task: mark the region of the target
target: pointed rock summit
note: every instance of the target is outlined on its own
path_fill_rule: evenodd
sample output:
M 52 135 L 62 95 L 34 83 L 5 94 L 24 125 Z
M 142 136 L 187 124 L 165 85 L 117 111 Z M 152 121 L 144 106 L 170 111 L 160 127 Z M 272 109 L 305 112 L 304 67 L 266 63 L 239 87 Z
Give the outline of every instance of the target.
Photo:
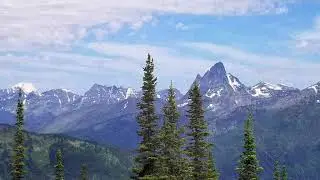
M 212 66 L 209 71 L 209 72 L 218 74 L 225 75 L 226 73 L 226 71 L 223 63 L 221 62 L 216 63 L 214 66 Z
M 239 105 L 243 105 L 247 104 L 250 100 L 250 95 L 247 91 L 247 87 L 241 83 L 239 79 L 231 74 L 228 74 L 223 63 L 219 62 L 214 64 L 211 68 L 207 70 L 203 76 L 197 75 L 197 76 L 194 82 L 198 83 L 200 87 L 200 91 L 203 97 L 204 101 L 204 106 L 207 110 L 209 109 L 215 111 L 231 109 Z M 188 96 L 185 95 L 181 104 L 181 106 L 187 103 Z
M 216 85 L 220 84 L 224 84 L 224 83 L 228 82 L 227 74 L 224 66 L 222 62 L 218 62 L 213 66 L 205 73 L 201 79 L 201 84 Z

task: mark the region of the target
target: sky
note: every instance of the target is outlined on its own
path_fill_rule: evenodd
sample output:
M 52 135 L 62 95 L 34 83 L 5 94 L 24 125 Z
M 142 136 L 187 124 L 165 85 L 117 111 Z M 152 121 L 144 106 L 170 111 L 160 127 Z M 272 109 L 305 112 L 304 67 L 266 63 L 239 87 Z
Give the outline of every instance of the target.
M 172 80 L 176 87 L 185 93 L 198 73 L 202 75 L 217 62 L 223 62 L 228 72 L 238 77 L 240 81 L 249 86 L 253 85 L 261 81 L 272 83 L 279 83 L 300 88 L 305 88 L 320 81 L 320 2 L 315 0 L 170 0 L 124 0 L 120 1 L 106 0 L 27 0 L 0 0 L 0 88 L 6 88 L 20 82 L 31 82 L 41 91 L 57 88 L 63 88 L 72 90 L 78 93 L 83 93 L 95 83 L 109 86 L 114 85 L 139 89 L 142 82 L 142 71 L 148 52 L 154 58 L 158 80 L 158 89 L 167 88 Z

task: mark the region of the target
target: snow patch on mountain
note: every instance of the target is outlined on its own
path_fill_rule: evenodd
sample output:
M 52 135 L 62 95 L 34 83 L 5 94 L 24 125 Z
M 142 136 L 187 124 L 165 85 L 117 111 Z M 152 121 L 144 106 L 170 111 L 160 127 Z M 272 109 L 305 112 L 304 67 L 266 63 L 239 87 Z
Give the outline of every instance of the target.
M 126 92 L 125 99 L 128 99 L 129 97 L 136 96 L 136 94 L 133 88 L 128 88 Z
M 211 109 L 214 110 L 214 105 L 213 104 L 209 104 L 207 108 L 207 109 Z
M 128 102 L 126 102 L 123 109 L 126 109 L 128 106 Z
M 274 90 L 283 90 L 283 88 L 279 85 L 275 85 L 270 83 L 266 83 L 265 81 L 264 85 L 265 84 L 267 88 Z
M 181 104 L 176 105 L 179 107 L 183 107 L 189 104 L 190 100 L 188 100 L 188 101 Z
M 63 91 L 70 93 L 75 93 L 71 90 L 67 89 L 60 89 Z
M 280 84 L 275 85 L 270 83 L 262 82 L 259 83 L 251 88 L 251 95 L 254 97 L 270 97 L 273 92 L 278 91 L 292 90 L 295 88 L 291 88 L 283 85 L 278 85 Z
M 237 91 L 235 90 L 241 86 L 241 84 L 234 76 L 229 73 L 227 74 L 229 85 L 234 89 L 232 90 Z
M 214 96 L 219 96 L 220 98 L 221 94 L 222 90 L 223 92 L 223 88 L 222 88 L 217 91 L 215 91 L 211 89 L 209 89 L 205 96 L 211 98 L 216 97 Z
M 270 94 L 262 91 L 265 90 L 263 87 L 260 89 L 258 88 L 253 90 L 254 92 L 252 95 L 252 96 L 257 97 L 270 97 Z
M 319 86 L 318 85 L 314 85 L 310 87 L 307 89 L 312 89 L 316 92 L 314 93 L 318 93 L 318 90 Z

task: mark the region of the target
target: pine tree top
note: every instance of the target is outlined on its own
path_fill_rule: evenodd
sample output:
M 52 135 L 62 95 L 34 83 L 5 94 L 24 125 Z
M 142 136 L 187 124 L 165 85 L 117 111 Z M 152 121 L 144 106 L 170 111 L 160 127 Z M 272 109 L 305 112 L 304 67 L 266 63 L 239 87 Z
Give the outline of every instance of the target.
M 64 167 L 63 166 L 63 162 L 62 153 L 61 149 L 58 149 L 56 153 L 56 159 L 57 163 L 56 161 L 57 165 L 56 166 Z
M 16 131 L 14 137 L 14 144 L 13 151 L 14 151 L 12 159 L 12 171 L 11 169 L 13 179 L 23 179 L 25 174 L 26 174 L 25 167 L 25 139 L 23 130 L 24 120 L 24 112 L 22 96 L 22 91 L 23 90 L 19 89 L 19 93 L 17 105 L 16 114 L 16 124 L 15 122 L 16 127 Z
M 56 163 L 55 167 L 56 171 L 56 175 L 55 179 L 58 180 L 64 180 L 64 168 L 63 161 L 62 152 L 59 148 L 56 153 Z
M 140 111 L 137 117 L 137 121 L 139 125 L 139 130 L 138 128 L 137 134 L 141 137 L 141 141 L 138 149 L 138 153 L 135 159 L 136 164 L 133 169 L 135 178 L 148 176 L 149 175 L 154 175 L 157 170 L 156 163 L 158 156 L 159 141 L 158 132 L 158 118 L 156 114 L 155 108 L 156 92 L 155 88 L 157 79 L 154 75 L 154 64 L 153 60 L 149 54 L 148 54 L 145 67 L 143 68 L 144 72 L 142 90 L 142 94 L 141 101 L 137 105 Z
M 276 180 L 281 180 L 280 172 L 279 163 L 277 160 L 274 165 L 273 179 Z
M 249 113 L 248 117 L 244 124 L 244 143 L 243 148 L 244 150 L 241 155 L 240 158 L 239 164 L 236 170 L 239 174 L 239 180 L 253 179 L 257 179 L 259 178 L 259 174 L 263 169 L 264 168 L 260 167 L 259 162 L 257 156 L 255 140 L 254 136 L 253 119 L 253 114 Z
M 81 166 L 80 176 L 80 180 L 88 180 L 88 172 L 87 165 L 83 164 Z
M 204 118 L 204 110 L 202 106 L 202 98 L 198 84 L 194 84 L 192 88 L 189 92 L 189 108 L 187 112 L 187 116 L 189 120 L 187 127 L 188 127 L 188 134 L 187 132 L 189 142 L 186 148 L 189 157 L 191 162 L 192 172 L 193 179 L 207 179 L 208 175 L 208 161 L 209 151 L 211 151 L 211 143 L 209 143 L 209 136 L 208 125 Z
M 281 175 L 281 180 L 287 180 L 288 179 L 288 175 L 287 171 L 286 166 L 282 166 Z

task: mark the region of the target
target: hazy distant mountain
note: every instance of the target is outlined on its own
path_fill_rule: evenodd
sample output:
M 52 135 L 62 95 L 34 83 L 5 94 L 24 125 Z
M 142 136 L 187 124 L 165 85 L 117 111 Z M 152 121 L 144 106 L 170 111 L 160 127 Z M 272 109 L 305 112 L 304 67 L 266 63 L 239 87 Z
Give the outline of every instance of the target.
M 32 131 L 49 132 L 64 132 L 73 131 L 93 126 L 100 123 L 104 123 L 109 119 L 120 117 L 124 115 L 136 113 L 136 103 L 140 100 L 141 92 L 128 88 L 95 84 L 86 92 L 81 96 L 69 90 L 61 89 L 56 89 L 43 92 L 38 92 L 36 88 L 30 83 L 20 83 L 10 88 L 0 90 L 0 111 L 11 114 L 15 113 L 15 108 L 17 100 L 18 87 L 22 88 L 24 93 L 27 122 L 27 128 Z M 200 90 L 203 95 L 204 105 L 208 117 L 221 114 L 228 114 L 233 111 L 238 107 L 252 105 L 258 108 L 267 108 L 284 107 L 289 106 L 308 96 L 318 93 L 319 86 L 315 85 L 303 90 L 283 85 L 274 85 L 269 83 L 261 82 L 252 87 L 248 87 L 241 82 L 238 78 L 227 72 L 222 62 L 220 62 L 214 65 L 202 76 L 198 74 L 194 81 L 200 85 Z M 174 89 L 182 115 L 184 113 L 188 103 L 188 93 L 183 95 L 178 89 Z M 167 90 L 162 90 L 157 93 L 158 109 L 159 113 L 161 106 L 167 98 Z M 12 122 L 11 116 L 7 116 L 2 122 Z M 216 129 L 213 124 L 212 129 Z

